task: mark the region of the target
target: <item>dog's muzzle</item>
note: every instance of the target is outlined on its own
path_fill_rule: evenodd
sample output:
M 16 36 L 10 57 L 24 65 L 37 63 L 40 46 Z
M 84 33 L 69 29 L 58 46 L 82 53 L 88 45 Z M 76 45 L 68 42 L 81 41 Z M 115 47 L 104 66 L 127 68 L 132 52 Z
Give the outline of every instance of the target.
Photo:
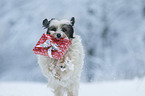
M 57 38 L 61 38 L 61 34 L 59 33 L 56 34 Z

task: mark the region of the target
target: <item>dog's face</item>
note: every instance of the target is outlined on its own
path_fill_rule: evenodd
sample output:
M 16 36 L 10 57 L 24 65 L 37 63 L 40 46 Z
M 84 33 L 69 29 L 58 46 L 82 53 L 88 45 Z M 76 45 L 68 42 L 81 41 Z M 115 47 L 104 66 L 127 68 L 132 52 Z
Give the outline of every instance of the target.
M 75 18 L 73 16 L 69 22 L 69 20 L 65 20 L 65 19 L 58 21 L 60 20 L 51 19 L 49 22 L 47 19 L 43 20 L 43 27 L 46 28 L 47 28 L 47 34 L 53 35 L 55 38 L 69 38 L 70 39 L 75 37 L 73 37 L 74 31 L 73 26 L 75 22 Z

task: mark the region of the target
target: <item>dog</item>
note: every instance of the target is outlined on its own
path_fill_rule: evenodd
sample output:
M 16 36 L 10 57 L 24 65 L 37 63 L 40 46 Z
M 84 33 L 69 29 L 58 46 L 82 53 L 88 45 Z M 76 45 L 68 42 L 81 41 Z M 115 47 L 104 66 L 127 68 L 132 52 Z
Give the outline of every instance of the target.
M 74 28 L 75 18 L 73 17 L 72 16 L 71 20 L 61 19 L 63 20 L 58 20 L 54 19 L 54 18 L 48 21 L 47 19 L 44 19 L 42 24 L 45 29 L 47 29 L 47 31 L 46 33 L 51 35 L 55 37 L 56 38 L 66 38 L 70 39 L 72 43 L 71 45 L 61 60 L 53 59 L 55 58 L 50 58 L 46 56 L 38 55 L 38 64 L 39 64 L 43 74 L 48 80 L 48 85 L 52 90 L 55 96 L 65 96 L 63 95 L 67 94 L 67 96 L 78 96 L 79 86 L 80 77 L 84 61 L 84 52 L 82 43 L 81 38 L 79 35 L 75 35 L 74 32 Z

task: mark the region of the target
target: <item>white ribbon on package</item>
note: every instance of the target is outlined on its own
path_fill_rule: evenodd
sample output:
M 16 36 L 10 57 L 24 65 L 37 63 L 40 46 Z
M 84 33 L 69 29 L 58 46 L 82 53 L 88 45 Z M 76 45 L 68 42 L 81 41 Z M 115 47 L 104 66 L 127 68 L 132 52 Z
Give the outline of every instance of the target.
M 59 50 L 58 45 L 54 43 L 50 42 L 50 40 L 45 40 L 47 41 L 42 44 L 36 46 L 38 47 L 42 47 L 46 48 L 50 47 L 48 50 L 48 54 L 50 58 L 54 58 L 52 56 L 52 50 Z

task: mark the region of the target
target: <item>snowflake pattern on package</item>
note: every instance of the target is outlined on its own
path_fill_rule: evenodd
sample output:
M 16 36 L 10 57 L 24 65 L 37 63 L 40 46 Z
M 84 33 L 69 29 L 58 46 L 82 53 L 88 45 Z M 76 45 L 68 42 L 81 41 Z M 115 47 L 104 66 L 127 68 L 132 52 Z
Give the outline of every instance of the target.
M 37 43 L 33 50 L 35 54 L 37 54 L 50 57 L 50 58 L 54 58 L 60 60 L 61 60 L 70 46 L 71 45 L 71 41 L 69 39 L 63 38 L 56 38 L 51 35 L 44 33 L 41 37 L 39 41 Z

